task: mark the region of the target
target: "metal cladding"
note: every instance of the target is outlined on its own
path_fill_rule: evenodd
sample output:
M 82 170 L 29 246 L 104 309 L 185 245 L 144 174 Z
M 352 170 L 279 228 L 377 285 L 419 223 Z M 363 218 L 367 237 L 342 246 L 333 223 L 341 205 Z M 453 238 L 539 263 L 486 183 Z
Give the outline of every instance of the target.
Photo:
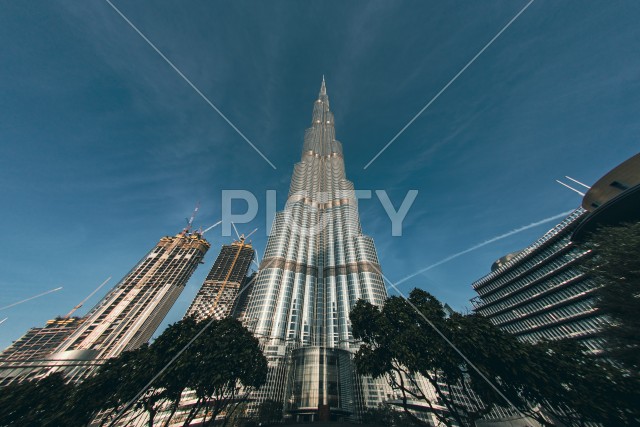
M 387 297 L 373 240 L 362 233 L 353 183 L 346 178 L 341 142 L 335 140 L 334 117 L 330 110 L 324 78 L 319 95 L 313 106 L 312 123 L 305 133 L 301 161 L 295 165 L 285 210 L 276 214 L 265 252 L 249 302 L 244 322 L 263 343 L 272 368 L 269 379 L 260 399 L 285 400 L 284 380 L 292 349 L 303 347 L 333 348 L 353 352 L 360 346 L 354 342 L 348 314 L 359 298 L 381 307 Z M 317 369 L 296 365 L 295 371 L 328 375 L 320 358 L 308 358 L 309 362 L 317 364 Z M 355 400 L 353 386 L 345 400 L 351 402 L 331 411 L 352 411 Z M 329 391 L 324 387 L 313 407 L 329 405 Z M 320 384 L 328 384 L 320 377 Z M 318 354 L 329 354 L 326 350 Z
M 150 339 L 184 288 L 187 282 L 209 248 L 209 244 L 200 234 L 184 231 L 173 237 L 163 237 L 160 241 L 90 312 L 83 323 L 56 351 L 58 353 L 79 350 L 92 350 L 99 360 L 118 356 L 122 351 L 135 349 Z
M 233 307 L 237 300 L 254 256 L 254 250 L 250 243 L 246 243 L 241 237 L 240 241 L 234 242 L 230 245 L 224 245 L 203 284 L 184 317 L 192 316 L 199 321 L 211 317 L 220 320 L 232 314 Z

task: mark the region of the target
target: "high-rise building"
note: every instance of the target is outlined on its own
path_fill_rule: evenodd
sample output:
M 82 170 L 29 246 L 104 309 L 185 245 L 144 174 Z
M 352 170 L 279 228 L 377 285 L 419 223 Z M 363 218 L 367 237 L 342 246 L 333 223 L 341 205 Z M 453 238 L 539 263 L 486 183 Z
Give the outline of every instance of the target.
M 105 359 L 117 356 L 123 351 L 137 348 L 150 339 L 184 288 L 187 282 L 209 248 L 209 244 L 198 232 L 191 232 L 186 229 L 177 235 L 164 237 L 87 315 L 82 325 L 57 348 L 56 355 L 76 358 Z
M 254 288 L 255 280 L 257 276 L 257 272 L 253 272 L 251 275 L 246 277 L 241 287 L 242 292 L 237 295 L 232 311 L 231 316 L 236 319 L 240 320 L 241 322 L 244 321 L 248 307 L 249 300 Z
M 223 245 L 219 254 L 204 282 L 184 316 L 192 316 L 199 321 L 208 318 L 222 319 L 231 315 L 237 297 L 245 294 L 246 290 L 241 294 L 242 284 L 246 282 L 246 277 L 254 256 L 254 249 L 250 243 L 246 243 L 243 237 L 229 245 Z
M 189 226 L 175 236 L 164 236 L 153 249 L 82 319 L 63 321 L 58 321 L 27 334 L 30 351 L 38 354 L 38 359 L 16 359 L 0 364 L 0 385 L 42 377 L 54 371 L 62 371 L 69 379 L 80 379 L 89 374 L 107 359 L 118 356 L 122 351 L 135 349 L 150 339 L 186 285 L 187 282 L 211 245 L 197 232 L 191 232 Z M 56 335 L 57 347 L 45 341 L 50 328 L 57 328 Z M 35 350 L 42 344 L 42 349 Z
M 596 308 L 595 291 L 600 285 L 580 267 L 592 253 L 581 245 L 597 227 L 640 220 L 640 154 L 627 160 L 606 174 L 589 189 L 583 198 L 582 205 L 574 211 L 564 220 L 524 250 L 508 255 L 495 262 L 490 273 L 471 284 L 479 295 L 472 300 L 476 312 L 485 316 L 502 329 L 517 336 L 521 340 L 531 342 L 570 338 L 578 340 L 595 354 L 600 353 L 606 344 L 599 335 L 600 330 L 608 321 L 607 316 Z
M 373 239 L 362 233 L 353 183 L 346 178 L 342 146 L 335 138 L 334 117 L 330 110 L 324 78 L 319 95 L 313 106 L 312 123 L 305 133 L 301 161 L 295 165 L 285 210 L 276 214 L 265 252 L 248 306 L 244 322 L 262 342 L 270 367 L 267 383 L 256 395 L 258 403 L 267 399 L 283 402 L 288 413 L 304 418 L 333 418 L 356 415 L 365 401 L 379 403 L 384 393 L 380 381 L 355 376 L 351 358 L 360 345 L 353 338 L 348 314 L 359 298 L 381 307 L 387 296 Z
M 73 317 L 60 317 L 47 321 L 45 327 L 35 327 L 30 329 L 20 338 L 14 342 L 0 354 L 0 363 L 7 362 L 22 362 L 42 359 L 49 355 L 53 351 L 82 324 L 85 318 Z

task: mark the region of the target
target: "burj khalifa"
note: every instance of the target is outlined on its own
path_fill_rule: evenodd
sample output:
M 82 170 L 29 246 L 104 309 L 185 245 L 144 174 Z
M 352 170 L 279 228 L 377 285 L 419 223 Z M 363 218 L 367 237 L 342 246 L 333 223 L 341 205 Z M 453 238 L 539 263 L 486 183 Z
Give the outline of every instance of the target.
M 313 106 L 311 127 L 305 131 L 301 160 L 294 167 L 285 209 L 277 213 L 249 302 L 245 323 L 262 342 L 270 367 L 267 385 L 258 392 L 256 401 L 274 400 L 283 403 L 286 412 L 301 420 L 332 419 L 357 416 L 363 407 L 378 403 L 384 387 L 377 381 L 359 376 L 353 370 L 352 359 L 359 346 L 352 336 L 349 312 L 360 298 L 381 307 L 387 296 L 373 239 L 362 233 L 354 184 L 346 178 L 342 146 L 335 136 L 334 120 L 323 76 L 319 95 Z

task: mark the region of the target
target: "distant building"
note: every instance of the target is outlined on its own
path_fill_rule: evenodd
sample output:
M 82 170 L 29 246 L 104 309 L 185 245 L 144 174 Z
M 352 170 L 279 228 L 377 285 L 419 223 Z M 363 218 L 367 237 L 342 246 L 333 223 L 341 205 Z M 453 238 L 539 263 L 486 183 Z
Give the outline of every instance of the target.
M 640 220 L 640 154 L 627 160 L 597 181 L 586 193 L 581 206 L 560 223 L 524 250 L 504 257 L 494 263 L 491 273 L 474 282 L 472 286 L 479 295 L 471 301 L 476 312 L 485 316 L 502 329 L 515 335 L 523 341 L 536 342 L 544 339 L 553 340 L 572 338 L 578 340 L 594 353 L 601 353 L 605 344 L 599 333 L 601 329 L 608 321 L 606 315 L 596 310 L 594 292 L 600 285 L 582 271 L 581 266 L 591 254 L 579 244 L 589 239 L 589 233 L 600 226 L 611 225 Z
M 192 316 L 199 320 L 212 317 L 219 320 L 231 315 L 238 296 L 244 296 L 246 291 L 240 292 L 243 283 L 246 283 L 246 277 L 255 253 L 252 245 L 242 238 L 229 245 L 223 245 L 220 252 L 209 273 L 184 317 Z
M 0 366 L 0 385 L 29 378 L 37 378 L 55 371 L 63 371 L 68 378 L 75 379 L 84 377 L 109 358 L 116 357 L 124 351 L 134 349 L 149 341 L 155 331 L 171 308 L 210 246 L 208 242 L 198 233 L 186 229 L 175 236 L 164 237 L 84 318 L 82 322 L 45 358 L 38 360 L 21 360 L 17 362 L 5 363 Z
M 257 271 L 246 277 L 241 287 L 241 291 L 237 297 L 235 301 L 234 305 L 231 316 L 243 322 L 244 322 L 246 315 L 249 300 L 254 288 L 255 280 L 257 276 Z
M 6 362 L 27 361 L 43 359 L 52 352 L 81 325 L 84 320 L 83 318 L 75 317 L 65 318 L 59 317 L 48 321 L 44 327 L 35 327 L 30 329 L 20 338 L 14 342 L 0 354 L 0 362 Z

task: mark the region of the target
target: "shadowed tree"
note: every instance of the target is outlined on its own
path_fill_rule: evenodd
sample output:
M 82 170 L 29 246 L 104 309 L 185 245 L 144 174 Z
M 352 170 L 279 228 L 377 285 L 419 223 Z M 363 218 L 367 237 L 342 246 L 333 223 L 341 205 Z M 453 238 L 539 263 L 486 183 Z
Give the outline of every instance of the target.
M 16 426 L 49 427 L 61 426 L 78 427 L 86 425 L 91 419 L 91 413 L 87 413 L 83 408 L 74 405 L 75 384 L 66 382 L 65 378 L 58 372 L 42 379 L 4 386 L 0 393 L 0 426 Z
M 640 222 L 614 227 L 602 227 L 588 237 L 584 246 L 593 251 L 593 255 L 585 265 L 585 271 L 603 286 L 596 291 L 597 301 L 596 306 L 611 318 L 611 324 L 603 330 L 603 336 L 607 342 L 606 356 L 616 361 L 626 368 L 632 376 L 640 377 L 640 297 Z
M 165 417 L 163 425 L 168 425 L 179 407 L 182 394 L 187 388 L 193 390 L 197 398 L 196 403 L 189 408 L 183 425 L 188 426 L 201 412 L 205 416 L 201 425 L 210 425 L 221 412 L 238 403 L 240 390 L 244 394 L 263 384 L 266 380 L 267 362 L 259 347 L 258 341 L 237 320 L 229 319 L 214 321 L 205 329 L 210 320 L 197 322 L 192 318 L 186 318 L 168 327 L 150 346 L 146 345 L 134 351 L 125 352 L 118 357 L 110 360 L 91 378 L 80 386 L 89 395 L 81 398 L 85 406 L 109 412 L 102 423 L 109 425 L 115 421 L 115 417 L 139 392 L 144 391 L 127 410 L 146 411 L 148 415 L 147 425 L 151 427 L 160 408 L 170 411 Z M 148 387 L 149 382 L 189 343 L 189 347 Z
M 234 319 L 229 318 L 218 321 L 214 321 L 207 333 L 195 340 L 184 363 L 184 369 L 188 369 L 192 374 L 186 385 L 194 391 L 197 398 L 196 402 L 191 409 L 184 424 L 186 426 L 202 411 L 204 415 L 203 426 L 212 425 L 217 416 L 231 406 L 240 404 L 251 391 L 265 384 L 267 373 L 267 361 L 260 348 L 258 340 L 238 321 Z
M 411 417 L 408 400 L 421 400 L 444 425 L 471 425 L 490 410 L 494 405 L 507 406 L 504 396 L 521 412 L 545 424 L 551 424 L 535 408 L 539 407 L 566 425 L 580 426 L 589 421 L 601 422 L 607 425 L 632 425 L 638 414 L 633 401 L 638 398 L 638 383 L 586 354 L 576 344 L 569 342 L 543 342 L 536 345 L 521 342 L 497 328 L 487 319 L 475 314 L 445 316 L 442 306 L 433 296 L 416 288 L 410 295 L 409 302 L 399 297 L 389 298 L 382 309 L 360 300 L 350 315 L 354 336 L 363 342 L 355 358 L 357 369 L 362 373 L 377 377 L 384 376 L 393 388 L 399 391 L 405 412 Z M 428 324 L 427 320 L 445 335 L 501 392 L 501 396 Z M 414 374 L 423 375 L 434 389 L 437 399 L 430 399 L 428 393 L 420 389 Z M 456 398 L 456 393 L 466 396 L 468 403 Z M 439 405 L 445 406 L 446 411 L 438 410 Z

